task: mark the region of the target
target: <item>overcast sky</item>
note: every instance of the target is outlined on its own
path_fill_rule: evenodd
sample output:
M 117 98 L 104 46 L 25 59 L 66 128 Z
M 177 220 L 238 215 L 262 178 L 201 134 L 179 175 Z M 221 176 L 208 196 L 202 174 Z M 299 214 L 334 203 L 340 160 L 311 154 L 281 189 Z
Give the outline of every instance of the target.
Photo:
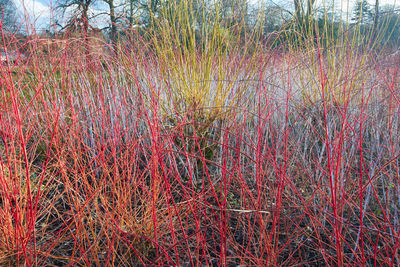
M 37 29 L 45 28 L 49 23 L 52 16 L 52 7 L 54 7 L 56 0 L 14 0 L 18 9 L 20 13 L 25 15 L 29 20 L 30 24 L 35 24 Z M 347 12 L 348 10 L 351 12 L 354 6 L 355 0 L 335 0 L 335 9 L 339 9 L 341 8 L 343 12 Z M 285 6 L 286 8 L 290 8 L 293 4 L 293 0 L 267 0 L 267 3 L 270 2 Z M 400 3 L 400 0 L 379 0 L 381 6 L 386 5 L 392 5 Z M 327 3 L 331 2 L 331 0 L 317 0 L 317 4 L 322 5 L 324 2 Z M 251 3 L 258 4 L 262 2 L 255 0 L 250 0 Z M 367 0 L 371 5 L 375 5 L 375 0 Z

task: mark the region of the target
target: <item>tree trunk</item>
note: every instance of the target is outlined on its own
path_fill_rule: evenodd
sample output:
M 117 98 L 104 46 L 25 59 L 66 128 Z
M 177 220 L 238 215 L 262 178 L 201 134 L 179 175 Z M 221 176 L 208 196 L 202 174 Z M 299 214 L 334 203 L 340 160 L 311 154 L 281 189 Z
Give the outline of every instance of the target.
M 308 19 L 311 15 L 312 17 L 313 5 L 314 7 L 315 0 L 307 0 L 307 13 L 306 15 Z
M 82 13 L 83 27 L 84 41 L 84 45 L 85 55 L 87 63 L 90 63 L 90 51 L 89 38 L 89 34 L 88 29 L 89 31 L 88 13 L 88 6 L 84 6 L 83 9 Z
M 133 10 L 134 6 L 133 4 L 133 0 L 130 0 L 130 7 L 129 26 L 130 30 L 133 30 Z
M 302 14 L 301 8 L 302 10 L 301 5 L 301 0 L 294 0 L 295 14 L 297 22 L 300 23 L 302 15 L 301 12 Z
M 155 15 L 157 11 L 157 7 L 158 3 L 159 0 L 150 0 L 150 4 L 149 8 L 150 14 L 150 26 L 153 27 L 154 27 L 154 21 Z
M 114 2 L 113 0 L 109 0 L 108 3 L 110 11 L 110 15 L 111 31 L 111 40 L 113 44 L 114 45 L 115 45 L 117 38 L 116 18 L 115 13 L 115 9 Z
M 379 0 L 376 0 L 375 3 L 375 11 L 374 18 L 373 33 L 373 37 L 374 41 L 376 40 L 377 36 L 377 31 L 379 20 Z

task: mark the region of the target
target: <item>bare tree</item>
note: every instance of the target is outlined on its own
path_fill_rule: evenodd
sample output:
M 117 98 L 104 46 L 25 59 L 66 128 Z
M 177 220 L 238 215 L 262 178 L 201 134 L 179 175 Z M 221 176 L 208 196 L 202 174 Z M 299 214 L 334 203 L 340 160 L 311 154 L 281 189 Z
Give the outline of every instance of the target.
M 110 37 L 113 45 L 114 47 L 117 37 L 117 21 L 116 8 L 115 1 L 113 0 L 102 0 L 108 5 L 109 9 L 110 25 L 110 33 L 111 31 Z
M 154 19 L 156 16 L 160 8 L 161 2 L 161 0 L 147 0 L 141 2 L 142 7 L 145 11 L 144 14 L 148 15 L 147 19 L 149 25 L 154 25 Z
M 81 31 L 83 35 L 86 58 L 88 59 L 90 58 L 89 35 L 88 37 L 89 31 L 90 26 L 89 21 L 90 20 L 89 13 L 90 8 L 94 5 L 96 0 L 62 0 L 57 4 L 57 9 L 62 10 L 64 17 L 66 12 L 67 11 L 71 11 L 72 15 L 67 24 L 64 28 L 69 28 L 73 30 Z
M 299 23 L 303 22 L 305 19 L 309 19 L 312 15 L 313 9 L 314 3 L 315 5 L 315 0 L 305 0 L 305 2 L 301 0 L 294 0 L 295 13 L 296 19 Z M 306 4 L 306 8 L 305 6 Z
M 129 11 L 128 15 L 129 27 L 131 29 L 133 29 L 134 25 L 134 16 L 138 7 L 138 0 L 129 0 Z

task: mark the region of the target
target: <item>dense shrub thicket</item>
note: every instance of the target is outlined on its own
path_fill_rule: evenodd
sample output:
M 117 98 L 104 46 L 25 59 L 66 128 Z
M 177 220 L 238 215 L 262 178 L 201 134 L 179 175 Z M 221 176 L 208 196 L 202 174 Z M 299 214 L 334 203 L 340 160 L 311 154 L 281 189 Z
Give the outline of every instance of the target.
M 185 266 L 244 266 L 399 265 L 400 209 L 400 128 L 399 54 L 383 41 L 391 35 L 386 32 L 365 32 L 366 26 L 328 23 L 324 20 L 299 19 L 280 32 L 265 35 L 262 16 L 248 29 L 243 16 L 232 16 L 229 21 L 217 11 L 211 16 L 195 13 L 190 1 L 172 1 L 160 8 L 157 16 L 150 17 L 147 28 L 128 31 L 116 42 L 107 42 L 99 32 L 74 30 L 55 34 L 52 39 L 32 34 L 24 37 L 1 28 L 4 58 L 0 68 L 1 93 L 0 98 L 0 266 L 77 265 L 81 266 L 136 265 Z

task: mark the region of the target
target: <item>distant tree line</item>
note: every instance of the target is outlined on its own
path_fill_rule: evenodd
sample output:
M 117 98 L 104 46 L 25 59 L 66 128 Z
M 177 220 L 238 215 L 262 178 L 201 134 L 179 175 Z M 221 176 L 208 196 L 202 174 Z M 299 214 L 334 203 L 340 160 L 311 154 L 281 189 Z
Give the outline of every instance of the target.
M 289 5 L 285 6 L 270 0 L 256 6 L 254 1 L 244 0 L 191 0 L 191 7 L 198 27 L 201 28 L 204 17 L 216 15 L 214 6 L 218 4 L 219 17 L 225 20 L 227 25 L 233 22 L 232 18 L 236 18 L 236 24 L 239 20 L 248 28 L 252 27 L 260 14 L 263 18 L 263 33 L 267 35 L 272 33 L 293 32 L 303 34 L 304 38 L 309 38 L 315 27 L 320 28 L 318 32 L 329 30 L 333 38 L 340 35 L 343 28 L 338 25 L 347 25 L 350 29 L 358 28 L 360 32 L 370 39 L 379 39 L 394 46 L 399 46 L 400 30 L 399 26 L 400 12 L 392 6 L 380 6 L 379 0 L 375 0 L 375 5 L 370 5 L 367 0 L 357 0 L 350 21 L 344 21 L 333 8 L 334 2 L 325 1 L 325 6 L 316 6 L 317 0 L 294 0 L 288 1 Z M 107 20 L 102 25 L 101 30 L 111 43 L 115 43 L 131 31 L 145 31 L 156 23 L 168 6 L 172 9 L 174 4 L 187 0 L 58 0 L 56 6 L 56 10 L 59 14 L 58 29 L 75 31 L 86 37 L 95 27 L 93 21 L 101 17 Z M 3 24 L 9 28 L 17 29 L 16 10 L 12 0 L 0 0 L 0 10 L 3 15 Z

